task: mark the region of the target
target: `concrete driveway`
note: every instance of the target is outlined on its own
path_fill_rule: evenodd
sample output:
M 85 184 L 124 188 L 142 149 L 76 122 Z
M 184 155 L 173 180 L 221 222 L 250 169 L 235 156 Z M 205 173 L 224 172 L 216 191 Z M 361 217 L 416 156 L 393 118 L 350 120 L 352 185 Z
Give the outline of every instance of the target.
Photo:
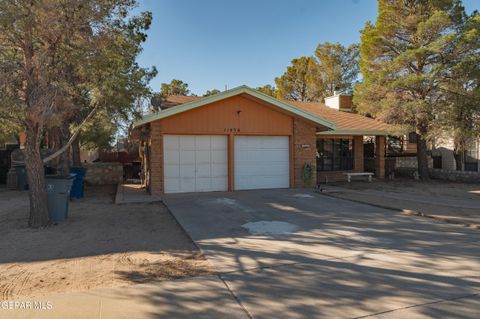
M 264 190 L 229 193 L 181 194 L 165 196 L 164 201 L 182 226 L 204 252 L 224 284 L 248 318 L 353 318 L 364 317 L 393 318 L 477 318 L 480 313 L 480 262 L 479 231 L 347 201 L 328 197 L 310 191 L 288 190 Z

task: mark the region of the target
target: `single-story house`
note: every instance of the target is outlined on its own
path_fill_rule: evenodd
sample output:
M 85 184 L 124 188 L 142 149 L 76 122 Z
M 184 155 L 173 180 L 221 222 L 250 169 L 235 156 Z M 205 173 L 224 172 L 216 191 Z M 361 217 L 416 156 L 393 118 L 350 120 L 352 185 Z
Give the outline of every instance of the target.
M 383 178 L 385 173 L 385 138 L 390 128 L 387 124 L 356 114 L 329 107 L 321 103 L 287 101 L 279 100 L 245 86 L 241 86 L 207 97 L 170 98 L 168 108 L 146 116 L 134 124 L 135 136 L 142 142 L 144 172 L 148 188 L 152 194 L 167 193 L 212 191 L 228 191 L 269 188 L 288 188 L 313 186 L 327 178 L 331 180 L 345 177 L 344 172 L 364 172 L 363 140 L 365 136 L 374 136 L 376 142 L 375 171 L 377 178 Z

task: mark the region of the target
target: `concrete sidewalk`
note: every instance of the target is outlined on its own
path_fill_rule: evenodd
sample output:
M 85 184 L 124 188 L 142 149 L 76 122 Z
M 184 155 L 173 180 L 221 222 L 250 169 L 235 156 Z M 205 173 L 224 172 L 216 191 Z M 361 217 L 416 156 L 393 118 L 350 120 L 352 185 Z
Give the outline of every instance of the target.
M 45 306 L 47 301 L 52 305 L 52 310 L 8 310 L 0 308 L 0 319 L 119 319 L 178 318 L 184 319 L 197 318 L 249 318 L 245 312 L 234 298 L 222 280 L 217 276 L 207 276 L 171 281 L 165 281 L 108 289 L 99 289 L 75 293 L 67 293 L 27 299 L 24 301 L 42 301 Z

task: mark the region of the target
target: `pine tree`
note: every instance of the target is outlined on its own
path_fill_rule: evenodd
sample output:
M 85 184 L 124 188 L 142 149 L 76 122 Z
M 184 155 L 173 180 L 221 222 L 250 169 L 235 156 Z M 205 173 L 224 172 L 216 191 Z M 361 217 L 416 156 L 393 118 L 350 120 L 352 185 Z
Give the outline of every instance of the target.
M 449 59 L 454 51 L 460 25 L 465 24 L 465 13 L 460 1 L 456 0 L 379 0 L 379 13 L 375 24 L 368 22 L 361 34 L 360 59 L 360 70 L 364 81 L 355 87 L 354 101 L 359 111 L 380 117 L 387 121 L 406 125 L 417 133 L 417 156 L 419 172 L 422 179 L 428 179 L 427 144 L 430 138 L 445 99 L 440 89 L 441 81 L 450 71 Z

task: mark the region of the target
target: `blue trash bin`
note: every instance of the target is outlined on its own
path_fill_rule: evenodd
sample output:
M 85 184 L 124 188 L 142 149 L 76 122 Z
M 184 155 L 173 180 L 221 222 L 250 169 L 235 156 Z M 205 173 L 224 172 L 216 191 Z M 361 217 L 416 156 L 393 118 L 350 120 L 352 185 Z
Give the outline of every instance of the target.
M 71 167 L 70 169 L 70 173 L 72 173 L 76 174 L 70 193 L 70 197 L 73 198 L 83 198 L 84 196 L 84 178 L 86 173 L 86 169 L 83 167 Z
M 69 176 L 51 175 L 45 175 L 45 182 L 46 186 L 48 201 L 48 207 L 50 218 L 54 223 L 60 222 L 64 220 L 68 217 L 68 206 L 70 194 L 70 190 L 74 179 L 76 174 L 70 174 Z

